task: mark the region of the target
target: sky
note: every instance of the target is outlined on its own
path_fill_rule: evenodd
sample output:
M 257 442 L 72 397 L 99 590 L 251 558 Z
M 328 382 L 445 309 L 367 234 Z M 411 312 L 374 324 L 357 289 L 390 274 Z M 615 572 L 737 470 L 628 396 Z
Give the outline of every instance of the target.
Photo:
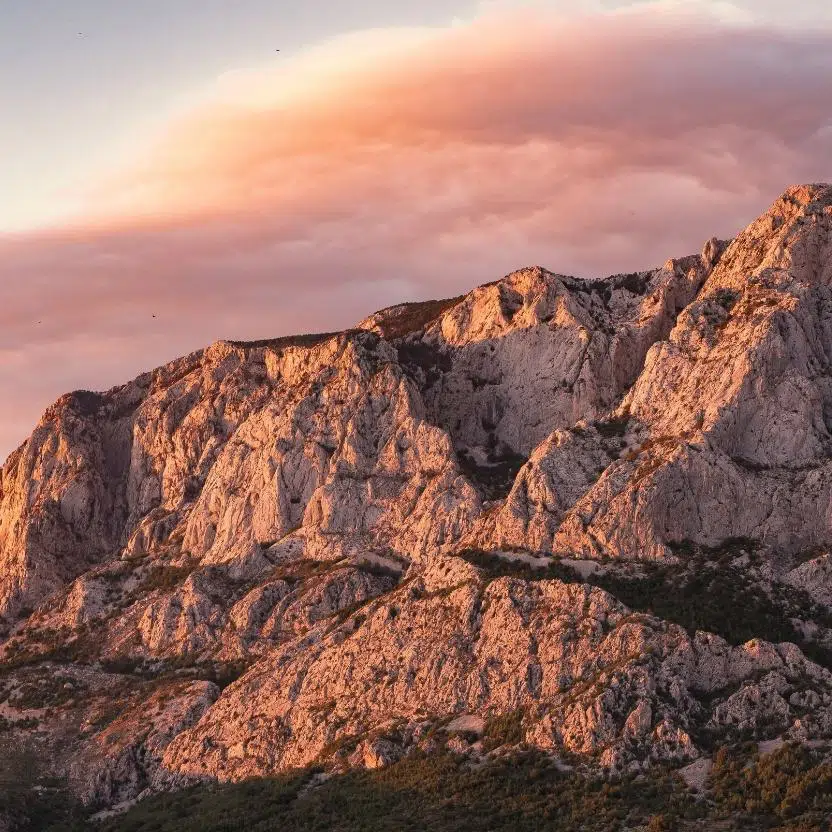
M 705 0 L 529 2 L 330 0 L 150 0 L 129 4 L 100 0 L 0 0 L 0 460 L 27 436 L 49 403 L 69 389 L 104 389 L 219 338 L 251 339 L 348 327 L 376 309 L 401 301 L 450 296 L 532 263 L 585 278 L 649 267 L 700 249 L 706 238 L 733 236 L 794 182 L 832 180 L 832 5 L 823 0 L 709 2 Z

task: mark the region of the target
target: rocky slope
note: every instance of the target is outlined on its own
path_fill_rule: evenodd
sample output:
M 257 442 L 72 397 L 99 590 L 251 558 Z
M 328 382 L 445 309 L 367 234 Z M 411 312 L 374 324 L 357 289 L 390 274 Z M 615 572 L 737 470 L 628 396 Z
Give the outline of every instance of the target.
M 522 742 L 601 769 L 634 770 L 659 760 L 685 764 L 738 737 L 832 740 L 832 600 L 828 548 L 832 539 L 832 187 L 792 187 L 733 241 L 708 240 L 701 254 L 668 261 L 662 268 L 589 282 L 529 267 L 452 300 L 402 305 L 376 313 L 348 332 L 251 342 L 220 342 L 105 393 L 76 392 L 59 399 L 0 472 L 0 612 L 4 617 L 0 694 L 6 739 L 36 727 L 43 752 L 89 801 L 112 804 L 196 778 L 238 779 L 318 762 L 334 766 L 383 766 L 418 748 L 446 747 L 478 757 Z M 747 617 L 738 641 L 736 622 L 689 613 L 687 605 L 703 574 Z M 662 607 L 656 586 L 680 605 Z

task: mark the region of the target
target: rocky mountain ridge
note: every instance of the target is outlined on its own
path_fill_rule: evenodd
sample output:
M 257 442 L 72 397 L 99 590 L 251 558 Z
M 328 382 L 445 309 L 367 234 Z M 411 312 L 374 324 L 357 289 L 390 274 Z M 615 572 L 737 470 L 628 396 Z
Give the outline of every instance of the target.
M 0 471 L 0 611 L 5 618 L 0 672 L 3 727 L 10 738 L 33 729 L 42 751 L 89 802 L 110 805 L 202 778 L 241 779 L 308 765 L 382 767 L 418 749 L 448 748 L 476 758 L 527 743 L 573 765 L 634 772 L 659 761 L 681 766 L 708 756 L 715 745 L 744 737 L 832 741 L 832 527 L 832 186 L 794 186 L 732 241 L 709 240 L 699 255 L 670 260 L 661 268 L 589 282 L 529 267 L 454 299 L 396 306 L 371 316 L 347 332 L 245 343 L 221 341 L 105 393 L 75 392 L 58 400 Z M 705 576 L 710 593 L 726 592 L 744 626 L 721 620 L 718 610 L 688 609 Z

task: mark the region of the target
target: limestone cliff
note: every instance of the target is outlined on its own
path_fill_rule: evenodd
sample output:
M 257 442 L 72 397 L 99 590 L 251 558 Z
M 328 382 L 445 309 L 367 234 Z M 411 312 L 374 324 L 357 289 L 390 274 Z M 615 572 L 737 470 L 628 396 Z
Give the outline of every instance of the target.
M 828 549 L 832 539 L 832 187 L 792 187 L 733 241 L 708 240 L 700 254 L 670 260 L 661 268 L 589 281 L 528 267 L 450 300 L 399 305 L 373 314 L 350 331 L 246 343 L 222 341 L 104 393 L 76 392 L 58 400 L 0 472 L 0 614 L 4 615 L 0 699 L 12 733 L 38 719 L 58 769 L 69 770 L 86 798 L 111 803 L 198 777 L 240 778 L 313 763 L 378 766 L 439 742 L 476 757 L 521 742 L 617 770 L 699 757 L 715 742 L 745 735 L 832 738 L 832 616 Z M 655 614 L 657 580 L 668 593 L 695 586 L 703 573 L 714 583 L 728 574 L 756 617 L 720 635 L 720 619 Z

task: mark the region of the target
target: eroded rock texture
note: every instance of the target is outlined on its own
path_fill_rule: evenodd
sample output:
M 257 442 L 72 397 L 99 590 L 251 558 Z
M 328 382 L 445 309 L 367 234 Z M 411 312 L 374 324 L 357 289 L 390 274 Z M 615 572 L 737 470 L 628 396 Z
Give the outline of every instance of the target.
M 12 733 L 40 719 L 59 769 L 74 755 L 84 762 L 72 774 L 86 799 L 111 804 L 197 777 L 238 778 L 313 763 L 378 767 L 439 742 L 471 755 L 523 742 L 614 769 L 696 759 L 714 742 L 741 735 L 813 739 L 832 736 L 832 678 L 821 651 L 832 644 L 829 554 L 832 495 L 832 187 L 792 187 L 733 241 L 709 240 L 699 255 L 669 260 L 662 268 L 589 281 L 528 267 L 455 299 L 402 305 L 378 312 L 347 332 L 246 343 L 220 342 L 105 393 L 76 392 L 60 398 L 0 472 L 0 614 L 4 615 L 2 697 Z M 764 632 L 744 644 L 657 617 L 633 586 L 651 576 L 646 563 L 684 569 L 691 551 L 746 576 Z M 581 571 L 552 573 L 561 558 L 578 559 Z M 640 611 L 614 597 L 616 585 L 624 587 Z M 792 633 L 814 660 L 782 635 Z M 766 603 L 784 612 L 778 624 Z

